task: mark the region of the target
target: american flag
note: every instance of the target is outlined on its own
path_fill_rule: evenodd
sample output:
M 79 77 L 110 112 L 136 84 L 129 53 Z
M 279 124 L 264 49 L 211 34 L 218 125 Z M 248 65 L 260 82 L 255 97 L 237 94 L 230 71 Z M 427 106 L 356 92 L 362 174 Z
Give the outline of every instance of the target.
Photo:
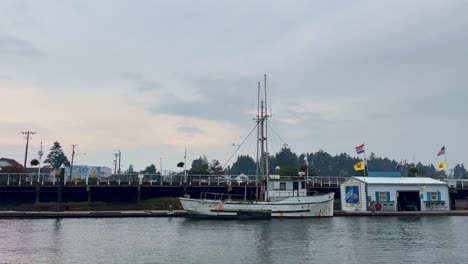
M 365 145 L 364 142 L 363 144 L 356 147 L 355 147 L 357 154 L 361 154 L 365 152 L 365 148 L 364 150 Z
M 444 145 L 438 153 L 437 156 L 440 156 L 446 154 L 445 150 L 445 146 Z
M 396 168 L 397 170 L 404 166 L 406 164 L 406 160 L 402 160 L 397 164 Z

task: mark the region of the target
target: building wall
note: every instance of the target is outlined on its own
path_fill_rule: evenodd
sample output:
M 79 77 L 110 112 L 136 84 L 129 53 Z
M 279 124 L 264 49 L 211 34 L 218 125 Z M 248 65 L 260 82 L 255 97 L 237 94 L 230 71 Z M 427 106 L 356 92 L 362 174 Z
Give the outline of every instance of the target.
M 366 211 L 367 209 L 365 184 L 359 181 L 352 178 L 351 179 L 342 184 L 341 184 L 340 188 L 341 202 L 341 207 L 343 211 Z M 356 187 L 355 186 L 359 188 L 359 196 L 358 203 L 350 203 L 347 200 L 347 187 L 350 188 Z
M 397 207 L 397 191 L 418 191 L 421 199 L 420 205 L 421 211 L 425 211 L 429 209 L 426 206 L 426 202 L 428 201 L 428 197 L 427 192 L 440 192 L 440 200 L 446 202 L 447 209 L 450 208 L 450 201 L 448 187 L 443 185 L 426 185 L 423 189 L 421 185 L 380 185 L 374 184 L 372 185 L 368 185 L 368 195 L 371 196 L 372 201 L 377 201 L 376 196 L 376 192 L 389 192 L 390 196 L 390 201 L 394 202 L 395 206 L 394 210 L 397 210 L 396 205 Z

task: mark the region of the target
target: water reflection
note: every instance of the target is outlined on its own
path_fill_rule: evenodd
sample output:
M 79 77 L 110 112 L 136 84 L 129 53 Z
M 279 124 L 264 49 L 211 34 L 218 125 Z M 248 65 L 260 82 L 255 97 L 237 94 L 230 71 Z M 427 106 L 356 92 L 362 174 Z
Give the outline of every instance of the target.
M 55 219 L 52 224 L 51 241 L 52 242 L 51 251 L 53 258 L 51 262 L 52 263 L 63 263 L 62 258 L 62 250 L 61 252 L 62 244 L 62 236 L 61 232 L 62 228 L 62 224 L 61 219 Z
M 468 222 L 468 217 L 364 217 L 354 218 L 337 217 L 322 219 L 312 219 L 245 221 L 217 221 L 174 218 L 76 219 L 50 220 L 0 220 L 0 262 L 13 263 L 126 263 L 130 262 L 141 263 L 309 263 L 317 262 L 336 263 L 465 263 L 468 258 L 468 248 L 465 239 Z
M 256 234 L 257 239 L 255 247 L 256 249 L 256 258 L 258 263 L 272 263 L 271 258 L 272 241 L 271 238 L 272 229 L 271 228 L 272 224 L 270 220 L 265 220 L 260 226 L 257 235 Z

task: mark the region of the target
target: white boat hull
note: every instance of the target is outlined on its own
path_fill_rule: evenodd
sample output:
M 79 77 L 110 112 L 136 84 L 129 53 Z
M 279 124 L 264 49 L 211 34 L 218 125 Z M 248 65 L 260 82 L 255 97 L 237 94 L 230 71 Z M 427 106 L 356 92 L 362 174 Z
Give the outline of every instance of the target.
M 248 202 L 226 201 L 203 199 L 180 198 L 181 205 L 187 213 L 189 217 L 202 217 L 225 218 L 282 218 L 329 217 L 333 217 L 334 193 L 330 193 L 324 195 L 296 197 L 288 197 L 280 201 L 268 202 L 258 201 Z

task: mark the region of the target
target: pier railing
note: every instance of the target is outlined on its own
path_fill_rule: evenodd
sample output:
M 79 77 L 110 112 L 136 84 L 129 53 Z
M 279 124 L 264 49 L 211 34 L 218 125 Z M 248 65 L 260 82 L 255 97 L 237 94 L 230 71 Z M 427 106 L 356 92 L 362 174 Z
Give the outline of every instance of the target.
M 169 186 L 213 186 L 226 185 L 230 184 L 234 186 L 255 185 L 258 181 L 255 175 L 196 175 L 188 174 L 187 176 L 181 175 L 138 174 L 115 174 L 108 177 L 75 177 L 71 178 L 66 176 L 64 183 L 67 186 L 111 185 L 116 186 L 142 185 Z M 44 173 L 39 175 L 36 173 L 0 173 L 0 186 L 30 186 L 32 185 L 49 186 L 59 185 L 59 176 L 54 174 Z M 302 179 L 307 178 L 308 184 L 317 187 L 337 187 L 350 178 L 345 177 L 323 176 L 311 176 L 305 177 L 291 176 L 286 179 Z
M 226 185 L 230 184 L 234 186 L 239 185 L 254 185 L 258 182 L 255 175 L 196 175 L 188 174 L 187 176 L 181 175 L 138 174 L 115 174 L 108 177 L 76 177 L 70 178 L 66 176 L 64 183 L 67 186 L 82 186 L 107 185 L 118 186 L 141 185 L 170 186 L 213 186 Z M 36 185 L 51 186 L 60 184 L 58 175 L 47 173 L 42 173 L 39 175 L 36 173 L 0 173 L 0 186 L 27 186 Z M 309 186 L 326 188 L 329 187 L 338 187 L 343 183 L 349 179 L 349 177 L 323 176 L 305 176 L 300 179 L 306 178 Z M 468 179 L 448 179 L 450 186 L 460 189 L 468 189 Z M 297 176 L 284 177 L 290 179 L 294 178 L 299 179 L 298 175 Z

